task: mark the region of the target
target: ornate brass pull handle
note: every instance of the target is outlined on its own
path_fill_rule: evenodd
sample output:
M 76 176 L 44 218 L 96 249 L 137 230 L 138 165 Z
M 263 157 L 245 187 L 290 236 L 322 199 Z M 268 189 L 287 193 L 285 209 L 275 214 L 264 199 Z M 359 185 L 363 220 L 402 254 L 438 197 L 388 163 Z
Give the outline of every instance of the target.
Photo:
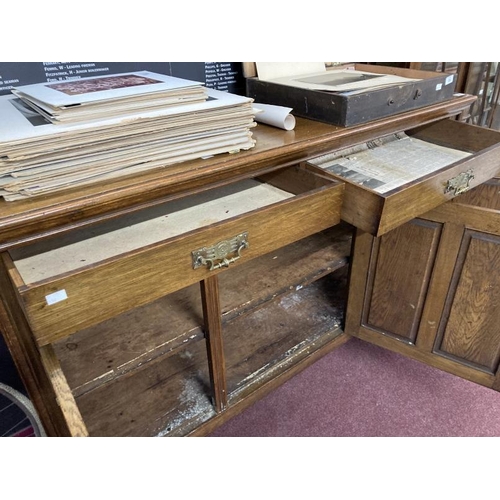
M 470 180 L 474 179 L 474 174 L 472 169 L 470 169 L 465 172 L 463 172 L 455 177 L 447 181 L 444 191 L 446 193 L 453 192 L 453 195 L 456 196 L 465 192 L 469 190 L 470 186 L 469 184 Z
M 208 266 L 210 271 L 222 268 L 223 267 L 227 267 L 232 263 L 241 258 L 241 253 L 243 249 L 248 248 L 248 233 L 244 232 L 236 236 L 229 240 L 224 240 L 219 242 L 215 245 L 201 248 L 192 252 L 192 260 L 193 270 L 203 266 Z M 231 258 L 227 256 L 233 253 L 237 254 Z

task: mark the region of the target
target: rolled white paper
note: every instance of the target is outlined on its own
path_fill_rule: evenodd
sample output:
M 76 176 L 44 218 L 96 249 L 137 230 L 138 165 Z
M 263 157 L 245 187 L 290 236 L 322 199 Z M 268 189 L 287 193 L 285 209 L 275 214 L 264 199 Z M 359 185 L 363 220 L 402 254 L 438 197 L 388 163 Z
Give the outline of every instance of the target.
M 291 114 L 292 108 L 289 108 L 275 105 L 256 103 L 254 103 L 253 106 L 256 113 L 255 116 L 255 121 L 277 127 L 288 131 L 294 129 L 296 122 L 295 117 Z

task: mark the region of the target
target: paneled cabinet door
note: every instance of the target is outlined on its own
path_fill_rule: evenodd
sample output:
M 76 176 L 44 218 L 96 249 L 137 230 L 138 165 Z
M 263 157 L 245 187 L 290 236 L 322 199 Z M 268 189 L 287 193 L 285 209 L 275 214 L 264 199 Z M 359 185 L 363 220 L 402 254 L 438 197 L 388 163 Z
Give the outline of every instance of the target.
M 500 390 L 500 212 L 471 205 L 449 203 L 378 238 L 359 231 L 355 239 L 346 325 L 346 332 L 352 335 L 390 349 L 486 386 Z

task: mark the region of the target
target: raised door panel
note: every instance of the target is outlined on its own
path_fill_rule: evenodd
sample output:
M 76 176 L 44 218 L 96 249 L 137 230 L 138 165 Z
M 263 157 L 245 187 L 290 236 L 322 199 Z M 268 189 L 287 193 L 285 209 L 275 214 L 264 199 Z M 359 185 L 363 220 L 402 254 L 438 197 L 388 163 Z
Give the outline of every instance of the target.
M 362 322 L 365 327 L 413 344 L 416 338 L 431 274 L 441 234 L 442 224 L 419 220 L 415 220 L 401 227 L 373 240 L 372 254 L 368 276 Z
M 498 326 L 500 319 L 500 277 L 498 273 L 500 266 L 500 237 L 466 229 L 447 297 L 436 340 L 434 352 L 469 366 L 494 374 L 498 369 L 500 357 L 500 330 Z

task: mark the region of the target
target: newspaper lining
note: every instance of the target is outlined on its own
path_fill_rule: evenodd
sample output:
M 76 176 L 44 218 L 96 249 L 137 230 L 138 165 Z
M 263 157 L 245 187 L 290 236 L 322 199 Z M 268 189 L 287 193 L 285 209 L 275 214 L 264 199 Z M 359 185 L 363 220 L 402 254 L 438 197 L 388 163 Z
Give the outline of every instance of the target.
M 309 161 L 313 164 L 345 179 L 361 185 L 380 193 L 386 193 L 452 164 L 471 155 L 470 153 L 438 145 L 411 137 L 404 133 L 398 133 L 329 154 Z

